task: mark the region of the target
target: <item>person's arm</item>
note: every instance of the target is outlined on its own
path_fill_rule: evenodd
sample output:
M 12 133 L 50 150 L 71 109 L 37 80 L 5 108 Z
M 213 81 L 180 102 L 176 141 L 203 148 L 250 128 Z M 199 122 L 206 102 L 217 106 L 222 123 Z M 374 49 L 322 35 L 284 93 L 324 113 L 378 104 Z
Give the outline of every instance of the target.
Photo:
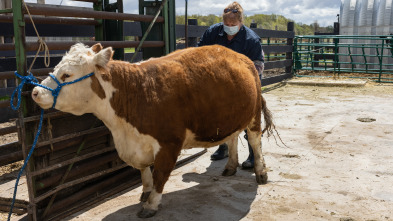
M 251 43 L 252 46 L 249 51 L 249 57 L 254 63 L 256 69 L 257 69 L 260 80 L 262 81 L 262 76 L 264 68 L 264 52 L 263 52 L 261 43 L 258 41 L 254 41 L 252 45 Z
M 206 30 L 198 43 L 198 47 L 201 46 L 208 45 L 212 45 L 212 29 L 211 27 Z
M 264 62 L 257 60 L 255 61 L 253 61 L 256 68 L 259 74 L 262 75 L 264 68 Z
M 264 63 L 264 58 L 263 53 L 262 46 L 260 42 L 260 41 L 255 40 L 248 46 L 250 47 L 248 53 L 248 57 L 253 61 L 262 61 L 260 62 Z

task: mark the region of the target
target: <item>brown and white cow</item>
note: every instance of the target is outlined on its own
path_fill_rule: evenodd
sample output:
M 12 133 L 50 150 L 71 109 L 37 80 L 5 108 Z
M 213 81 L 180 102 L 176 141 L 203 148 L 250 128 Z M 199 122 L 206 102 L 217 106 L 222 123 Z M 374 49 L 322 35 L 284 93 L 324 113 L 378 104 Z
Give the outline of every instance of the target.
M 72 81 L 94 71 L 94 76 L 64 87 L 57 98 L 56 109 L 77 115 L 92 113 L 104 122 L 113 135 L 115 146 L 121 159 L 131 166 L 141 171 L 143 186 L 141 201 L 145 202 L 138 216 L 149 217 L 155 214 L 161 201 L 164 186 L 174 167 L 181 150 L 196 147 L 212 147 L 227 141 L 229 148 L 229 159 L 223 172 L 224 177 L 235 174 L 238 164 L 237 144 L 239 132 L 247 128 L 249 140 L 255 155 L 255 167 L 256 179 L 259 184 L 267 183 L 267 171 L 261 151 L 261 134 L 265 131 L 271 132 L 273 126 L 270 113 L 261 94 L 261 85 L 253 62 L 243 55 L 221 46 L 209 46 L 179 50 L 163 57 L 132 64 L 127 62 L 112 60 L 113 48 L 104 48 L 99 43 L 90 48 L 82 44 L 75 44 L 55 68 L 52 74 L 62 83 Z M 40 87 L 35 87 L 32 93 L 33 100 L 45 109 L 52 107 L 53 97 L 50 91 Z M 41 84 L 55 89 L 57 85 L 53 79 L 48 77 Z M 264 113 L 265 129 L 261 131 L 261 113 Z M 154 163 L 154 171 L 149 169 Z

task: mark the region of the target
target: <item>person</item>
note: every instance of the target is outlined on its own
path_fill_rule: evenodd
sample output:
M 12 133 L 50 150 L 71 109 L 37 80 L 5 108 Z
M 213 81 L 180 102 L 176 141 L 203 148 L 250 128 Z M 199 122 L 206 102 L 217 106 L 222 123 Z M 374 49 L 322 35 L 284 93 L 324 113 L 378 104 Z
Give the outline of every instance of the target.
M 260 37 L 253 31 L 249 28 L 243 25 L 243 9 L 241 5 L 235 1 L 236 2 L 231 3 L 225 8 L 222 16 L 223 18 L 223 22 L 212 25 L 207 29 L 199 41 L 198 46 L 211 45 L 218 44 L 229 48 L 237 52 L 245 55 L 252 60 L 259 74 L 260 81 L 262 78 L 262 74 L 264 67 L 264 62 L 262 46 L 260 41 Z M 228 147 L 226 143 L 219 145 L 218 149 L 211 155 L 211 160 L 220 160 L 228 157 Z M 254 155 L 250 144 L 248 143 L 249 153 L 248 159 L 241 164 L 244 169 L 254 168 Z M 248 142 L 247 131 L 245 129 L 245 137 Z

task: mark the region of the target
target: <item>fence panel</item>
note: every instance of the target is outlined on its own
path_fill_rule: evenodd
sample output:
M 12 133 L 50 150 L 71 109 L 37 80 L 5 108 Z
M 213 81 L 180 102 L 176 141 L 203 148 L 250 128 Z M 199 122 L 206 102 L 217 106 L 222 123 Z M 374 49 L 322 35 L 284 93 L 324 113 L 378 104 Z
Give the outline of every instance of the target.
M 332 72 L 339 75 L 347 75 L 351 73 L 350 77 L 363 78 L 371 79 L 377 82 L 382 82 L 393 83 L 393 45 L 392 36 L 386 36 L 382 35 L 378 36 L 328 36 L 325 35 L 321 36 L 296 36 L 294 45 L 295 49 L 294 56 L 295 54 L 295 71 L 305 70 L 310 71 L 325 71 Z

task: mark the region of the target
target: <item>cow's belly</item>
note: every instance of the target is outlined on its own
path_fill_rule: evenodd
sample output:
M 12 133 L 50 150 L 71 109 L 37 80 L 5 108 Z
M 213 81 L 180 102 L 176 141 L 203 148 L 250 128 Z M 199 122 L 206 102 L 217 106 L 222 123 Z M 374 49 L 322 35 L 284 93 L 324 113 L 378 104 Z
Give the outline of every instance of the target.
M 242 130 L 237 131 L 226 137 L 224 139 L 212 141 L 210 142 L 200 141 L 196 139 L 196 135 L 191 131 L 188 129 L 186 129 L 186 136 L 185 140 L 183 144 L 183 149 L 189 149 L 193 148 L 202 147 L 207 148 L 216 146 L 226 142 L 228 140 L 232 137 L 236 135 L 242 131 Z
M 131 166 L 138 169 L 142 169 L 153 164 L 155 155 L 158 151 L 160 147 L 156 139 L 148 135 L 140 134 L 137 129 L 128 124 L 122 128 L 118 128 L 111 130 L 115 145 L 115 147 L 121 159 Z

